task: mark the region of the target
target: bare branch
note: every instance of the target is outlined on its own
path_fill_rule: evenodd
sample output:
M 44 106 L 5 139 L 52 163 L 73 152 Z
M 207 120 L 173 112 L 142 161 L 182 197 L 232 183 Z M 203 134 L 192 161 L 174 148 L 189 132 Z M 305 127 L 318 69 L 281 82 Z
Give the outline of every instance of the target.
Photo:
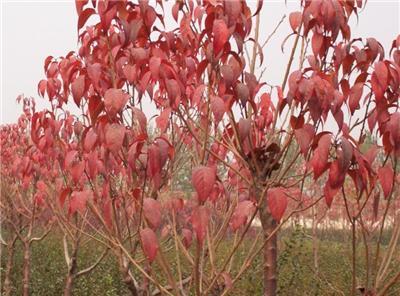
M 82 275 L 84 275 L 90 272 L 95 268 L 97 267 L 100 262 L 104 259 L 107 254 L 109 250 L 108 247 L 99 257 L 95 263 L 87 268 L 80 271 L 76 273 L 77 278 L 78 277 Z

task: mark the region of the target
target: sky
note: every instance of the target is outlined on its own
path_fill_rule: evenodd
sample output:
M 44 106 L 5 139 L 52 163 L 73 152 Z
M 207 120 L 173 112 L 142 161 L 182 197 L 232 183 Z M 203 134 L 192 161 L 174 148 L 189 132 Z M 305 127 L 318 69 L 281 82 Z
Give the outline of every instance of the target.
M 37 93 L 37 84 L 44 76 L 43 64 L 46 57 L 50 55 L 55 57 L 64 56 L 70 51 L 77 49 L 77 16 L 74 1 L 36 1 L 0 0 L 1 4 L 1 105 L 0 124 L 16 122 L 21 112 L 21 106 L 16 103 L 15 98 L 21 94 L 34 97 L 37 103 L 37 109 L 42 109 L 49 106 L 45 99 L 39 97 Z M 351 23 L 352 36 L 365 38 L 374 37 L 380 41 L 386 48 L 390 48 L 391 42 L 400 33 L 400 0 L 383 1 L 379 0 L 368 0 L 367 5 L 361 13 L 358 22 L 354 16 Z M 281 52 L 281 43 L 291 31 L 287 17 L 264 49 L 264 65 L 267 69 L 262 80 L 274 85 L 281 84 L 288 54 L 292 44 L 293 38 L 286 43 L 284 53 Z M 261 45 L 274 29 L 284 15 L 288 16 L 290 12 L 299 9 L 299 1 L 281 0 L 265 0 L 262 15 L 260 38 Z M 173 25 L 174 21 L 171 16 L 167 21 L 167 25 Z M 175 1 L 168 1 L 167 7 L 172 5 Z M 248 1 L 252 7 L 256 1 Z

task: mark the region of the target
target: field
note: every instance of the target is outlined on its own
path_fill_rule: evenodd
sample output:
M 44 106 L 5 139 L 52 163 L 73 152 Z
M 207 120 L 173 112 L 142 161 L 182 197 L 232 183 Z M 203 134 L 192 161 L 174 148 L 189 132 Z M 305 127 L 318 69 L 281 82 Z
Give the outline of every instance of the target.
M 318 234 L 321 239 L 318 243 L 318 276 L 314 271 L 313 251 L 312 238 L 308 231 L 300 227 L 283 230 L 279 239 L 280 253 L 278 263 L 279 272 L 278 295 L 346 295 L 351 286 L 351 253 L 348 234 L 338 230 L 322 231 Z M 31 295 L 43 296 L 62 295 L 63 291 L 66 267 L 62 254 L 62 246 L 59 234 L 52 234 L 46 239 L 32 246 L 32 264 Z M 107 296 L 122 295 L 129 295 L 121 281 L 117 265 L 112 256 L 107 256 L 95 270 L 88 275 L 78 279 L 72 294 L 78 296 L 91 295 L 103 295 Z M 261 256 L 244 276 L 230 295 L 261 295 L 262 285 Z M 15 268 L 13 272 L 14 290 L 14 295 L 22 295 L 22 264 L 23 258 L 22 247 L 17 247 L 15 257 Z M 83 268 L 91 263 L 102 252 L 90 243 L 83 246 L 78 258 Z M 364 277 L 363 268 L 364 261 L 362 245 L 359 244 L 358 273 L 359 278 Z M 389 296 L 399 295 L 400 291 L 399 284 L 390 291 Z M 1 259 L 3 276 L 6 255 L 3 251 Z M 246 244 L 238 254 L 240 260 L 245 253 Z M 228 248 L 230 242 L 226 241 L 224 245 Z

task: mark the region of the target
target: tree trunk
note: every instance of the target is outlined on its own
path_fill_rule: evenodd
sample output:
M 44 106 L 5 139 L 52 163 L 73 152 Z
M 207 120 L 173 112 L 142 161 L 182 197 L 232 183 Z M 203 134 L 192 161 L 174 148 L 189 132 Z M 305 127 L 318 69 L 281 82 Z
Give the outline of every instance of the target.
M 23 241 L 24 247 L 24 252 L 23 271 L 23 281 L 22 279 L 23 285 L 23 296 L 29 296 L 29 292 L 30 272 L 30 242 L 28 241 L 24 242 Z
M 68 296 L 72 295 L 72 291 L 76 273 L 77 267 L 77 252 L 78 251 L 74 250 L 73 255 L 70 260 L 68 271 L 64 288 L 64 296 Z
M 66 281 L 64 289 L 64 296 L 68 296 L 72 295 L 72 291 L 74 280 L 74 275 L 72 274 L 68 274 L 66 278 Z
M 263 266 L 263 274 L 264 296 L 277 296 L 277 233 L 275 233 L 268 241 L 265 246 L 263 252 L 264 265 Z M 261 217 L 261 222 L 264 234 L 264 240 L 268 238 L 277 226 L 276 222 L 266 208 L 265 206 L 260 215 Z
M 13 266 L 16 237 L 8 244 L 7 249 L 7 260 L 5 273 L 4 288 L 4 296 L 10 296 L 12 291 L 12 287 L 11 274 Z

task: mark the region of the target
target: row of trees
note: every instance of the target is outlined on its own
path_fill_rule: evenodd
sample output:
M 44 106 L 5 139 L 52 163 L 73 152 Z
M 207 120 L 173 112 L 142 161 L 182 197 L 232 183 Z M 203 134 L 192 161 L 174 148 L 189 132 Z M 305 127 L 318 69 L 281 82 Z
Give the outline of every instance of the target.
M 47 57 L 44 67 L 46 78 L 39 82 L 38 93 L 50 101 L 50 110 L 36 111 L 33 99 L 22 98 L 24 113 L 16 125 L 1 127 L 2 222 L 7 231 L 8 262 L 4 286 L 6 296 L 11 292 L 10 272 L 16 239 L 24 245 L 24 295 L 29 295 L 30 251 L 32 243 L 42 239 L 54 228 L 62 230 L 66 266 L 65 295 L 70 295 L 75 279 L 92 271 L 105 255 L 115 256 L 124 282 L 133 295 L 228 295 L 256 257 L 263 254 L 264 295 L 277 295 L 277 233 L 288 220 L 299 215 L 310 215 L 315 223 L 332 205 L 345 215 L 352 234 L 352 296 L 360 283 L 364 295 L 384 295 L 400 279 L 400 272 L 393 274 L 390 270 L 400 235 L 397 162 L 400 155 L 400 113 L 399 109 L 400 79 L 400 36 L 394 40 L 389 54 L 385 55 L 382 45 L 373 38 L 365 40 L 351 38 L 349 18 L 357 14 L 363 1 L 300 1 L 300 10 L 289 15 L 294 41 L 281 86 L 270 86 L 255 69 L 263 64 L 263 41 L 260 32 L 262 1 L 252 10 L 245 1 L 177 1 L 169 12 L 163 2 L 97 1 L 77 1 L 79 48 L 63 57 Z M 80 266 L 77 255 L 83 238 L 95 241 L 105 252 L 90 266 Z M 360 234 L 365 248 L 365 279 L 357 283 L 356 243 Z M 233 260 L 249 234 L 253 222 L 257 217 L 261 223 L 244 258 Z M 142 109 L 143 105 L 152 106 L 157 112 L 154 132 L 149 134 L 149 121 Z M 382 234 L 385 228 L 391 229 L 390 244 L 382 249 Z M 172 16 L 177 24 L 172 30 L 163 29 L 165 20 Z M 67 104 L 77 104 L 80 114 L 70 114 L 66 109 Z M 229 252 L 221 252 L 222 241 L 233 240 Z M 231 267 L 233 261 L 239 266 L 233 274 Z M 327 122 L 334 123 L 336 128 L 329 130 Z M 86 27 L 89 18 L 94 24 Z

